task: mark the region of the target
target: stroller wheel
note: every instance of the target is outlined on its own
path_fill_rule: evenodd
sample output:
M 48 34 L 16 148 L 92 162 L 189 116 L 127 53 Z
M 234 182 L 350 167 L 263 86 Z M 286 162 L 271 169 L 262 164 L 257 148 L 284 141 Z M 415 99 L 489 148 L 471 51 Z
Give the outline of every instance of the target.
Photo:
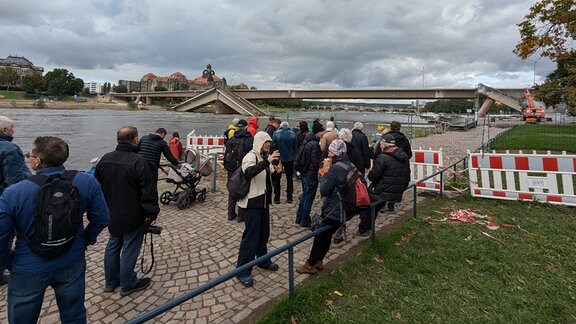
M 162 193 L 160 197 L 160 202 L 165 205 L 170 203 L 171 200 L 172 202 L 173 196 L 174 196 L 172 192 L 168 191 L 166 191 Z
M 205 189 L 203 190 L 198 194 L 197 198 L 198 202 L 202 203 L 203 202 L 205 201 L 206 197 L 206 191 Z
M 186 209 L 190 206 L 191 202 L 190 196 L 188 194 L 184 193 L 182 193 L 179 197 L 177 201 L 177 205 L 178 209 L 182 210 Z

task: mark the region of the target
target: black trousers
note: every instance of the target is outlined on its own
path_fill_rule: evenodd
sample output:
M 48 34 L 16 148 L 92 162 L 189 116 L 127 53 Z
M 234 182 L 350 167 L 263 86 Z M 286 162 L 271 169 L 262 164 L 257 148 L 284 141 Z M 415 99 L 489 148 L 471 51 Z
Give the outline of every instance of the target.
M 243 233 L 238 256 L 237 267 L 239 267 L 256 259 L 256 258 L 267 254 L 267 245 L 270 233 L 270 222 L 269 209 L 245 209 L 239 207 L 238 216 L 244 218 L 245 222 L 245 229 Z M 238 274 L 238 277 L 246 277 L 251 275 L 251 269 L 250 269 Z M 265 267 L 271 263 L 269 259 L 260 264 L 260 265 Z
M 286 161 L 282 162 L 283 168 L 283 172 L 286 178 L 286 195 L 287 199 L 293 199 L 293 185 L 294 165 L 294 161 Z M 271 177 L 273 188 L 274 196 L 274 200 L 280 200 L 281 193 L 280 180 L 281 182 L 282 173 L 278 174 L 279 173 L 272 173 Z
M 370 220 L 371 214 L 370 209 L 365 209 L 360 212 L 360 221 L 359 226 L 358 228 L 359 232 L 364 233 L 371 230 L 371 218 Z M 375 216 L 377 217 L 381 208 L 385 205 L 385 201 L 384 203 L 377 204 L 375 207 Z
M 232 198 L 229 193 L 228 198 L 228 215 L 237 215 L 236 212 L 236 207 L 237 201 L 233 199 Z M 227 171 L 227 179 L 229 180 L 231 177 L 233 173 L 234 172 Z
M 327 231 L 319 234 L 314 237 L 313 245 L 308 259 L 307 263 L 311 266 L 315 265 L 317 261 L 322 261 L 325 257 L 329 250 L 331 245 L 333 235 L 342 224 L 341 222 L 333 220 L 326 218 L 323 222 L 324 225 L 329 225 L 332 227 Z

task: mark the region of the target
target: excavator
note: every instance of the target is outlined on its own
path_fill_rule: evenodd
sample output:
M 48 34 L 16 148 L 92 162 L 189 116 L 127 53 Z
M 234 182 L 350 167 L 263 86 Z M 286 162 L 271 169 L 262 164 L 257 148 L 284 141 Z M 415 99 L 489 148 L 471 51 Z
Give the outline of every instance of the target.
M 526 101 L 526 105 L 522 111 L 522 119 L 528 124 L 536 124 L 540 122 L 545 121 L 545 117 L 546 113 L 544 106 L 539 102 L 534 101 L 534 99 L 529 89 L 527 87 L 524 91 L 524 96 Z

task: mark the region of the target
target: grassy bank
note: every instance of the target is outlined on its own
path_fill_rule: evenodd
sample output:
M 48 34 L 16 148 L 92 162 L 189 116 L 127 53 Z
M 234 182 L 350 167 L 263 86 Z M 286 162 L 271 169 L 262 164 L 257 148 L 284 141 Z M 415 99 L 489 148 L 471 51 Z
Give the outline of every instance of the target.
M 429 199 L 420 209 L 419 220 L 410 220 L 400 231 L 379 240 L 377 244 L 366 249 L 343 267 L 298 289 L 294 300 L 283 300 L 267 315 L 261 319 L 260 323 L 288 323 L 293 316 L 303 323 L 376 323 L 396 321 L 413 323 L 440 322 L 455 322 L 520 323 L 567 322 L 576 321 L 576 224 L 576 209 L 536 203 L 498 202 L 463 197 L 453 200 L 441 197 Z M 438 222 L 456 209 L 469 209 L 490 216 L 501 227 L 497 230 L 489 230 L 484 225 Z M 482 232 L 490 234 L 494 239 L 485 236 Z
M 25 94 L 25 92 L 21 91 L 8 91 L 2 90 L 4 91 L 0 91 L 0 96 L 4 96 L 4 100 L 9 99 L 26 99 Z
M 549 151 L 557 152 L 566 151 L 572 153 L 576 153 L 576 126 L 536 124 L 537 125 L 522 125 L 509 132 L 506 136 L 498 139 L 492 144 L 492 149 L 499 150 L 526 150 Z

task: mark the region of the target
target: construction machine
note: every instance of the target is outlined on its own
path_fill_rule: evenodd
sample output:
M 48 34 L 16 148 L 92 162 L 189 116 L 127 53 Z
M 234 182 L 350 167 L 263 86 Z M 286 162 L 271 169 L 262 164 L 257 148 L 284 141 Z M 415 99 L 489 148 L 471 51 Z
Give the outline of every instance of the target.
M 546 113 L 543 103 L 535 101 L 529 89 L 524 89 L 525 108 L 523 104 L 522 119 L 528 124 L 535 124 L 540 122 L 545 121 L 545 117 Z

